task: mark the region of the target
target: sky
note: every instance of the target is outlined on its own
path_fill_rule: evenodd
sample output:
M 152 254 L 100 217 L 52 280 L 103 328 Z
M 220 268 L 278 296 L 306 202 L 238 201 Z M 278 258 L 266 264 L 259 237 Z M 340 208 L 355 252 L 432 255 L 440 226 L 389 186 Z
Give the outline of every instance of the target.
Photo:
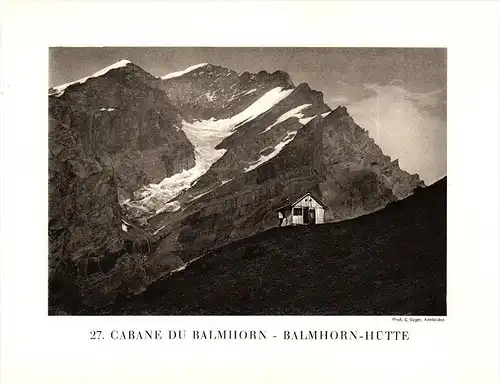
M 357 124 L 366 129 L 375 141 L 392 160 L 398 159 L 401 168 L 411 173 L 418 173 L 428 186 L 446 175 L 446 146 L 447 141 L 446 120 L 446 49 L 440 48 L 299 48 L 285 47 L 275 48 L 187 47 L 183 48 L 169 47 L 81 47 L 75 48 L 55 47 L 49 49 L 49 86 L 55 86 L 85 77 L 119 60 L 128 59 L 155 76 L 161 76 L 200 63 L 209 63 L 223 66 L 239 72 L 250 72 L 283 70 L 289 73 L 295 85 L 305 82 L 312 88 L 324 93 L 324 102 L 333 108 L 344 105 Z

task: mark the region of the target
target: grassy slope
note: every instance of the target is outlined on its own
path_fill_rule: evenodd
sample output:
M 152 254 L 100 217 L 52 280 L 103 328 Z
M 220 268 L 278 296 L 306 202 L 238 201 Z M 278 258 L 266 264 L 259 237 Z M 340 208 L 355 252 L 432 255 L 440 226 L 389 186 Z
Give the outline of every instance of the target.
M 378 212 L 355 219 L 338 223 L 313 226 L 277 228 L 223 247 L 190 264 L 187 268 L 151 285 L 144 294 L 131 300 L 118 302 L 109 312 L 120 314 L 159 314 L 163 315 L 216 314 L 266 314 L 383 315 L 446 315 L 446 178 L 402 201 L 397 202 Z

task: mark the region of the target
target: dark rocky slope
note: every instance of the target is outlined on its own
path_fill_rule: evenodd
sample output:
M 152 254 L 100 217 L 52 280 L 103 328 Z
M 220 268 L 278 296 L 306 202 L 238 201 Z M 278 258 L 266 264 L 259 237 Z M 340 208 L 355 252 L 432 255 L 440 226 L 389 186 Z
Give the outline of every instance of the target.
M 387 208 L 372 214 L 334 224 L 300 227 L 277 228 L 211 251 L 182 270 L 154 283 L 141 296 L 123 300 L 99 312 L 103 314 L 218 315 L 227 314 L 302 315 L 446 315 L 446 178 L 426 188 L 421 188 L 413 195 L 404 200 L 392 203 Z

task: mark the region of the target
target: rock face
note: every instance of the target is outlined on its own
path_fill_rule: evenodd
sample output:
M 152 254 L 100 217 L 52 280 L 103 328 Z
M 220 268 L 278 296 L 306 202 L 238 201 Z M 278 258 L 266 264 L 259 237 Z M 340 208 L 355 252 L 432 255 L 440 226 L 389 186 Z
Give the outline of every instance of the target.
M 331 222 L 351 218 L 381 209 L 391 202 L 406 197 L 423 184 L 417 175 L 411 175 L 400 169 L 397 162 L 384 155 L 365 130 L 358 126 L 342 106 L 333 111 L 324 103 L 322 93 L 311 89 L 307 84 L 294 85 L 288 74 L 281 72 L 238 73 L 209 63 L 175 77 L 155 78 L 130 62 L 66 87 L 51 89 L 49 112 L 51 120 L 50 143 L 50 262 L 55 288 L 76 291 L 85 305 L 100 306 L 107 304 L 118 294 L 137 294 L 155 280 L 211 249 L 277 226 L 276 208 L 310 190 L 328 206 L 325 218 Z
M 312 133 L 314 145 L 308 149 L 314 151 L 318 157 L 316 163 L 321 164 L 318 170 L 325 175 L 325 180 L 319 186 L 323 200 L 330 208 L 327 212 L 327 220 L 337 221 L 373 212 L 383 207 L 394 200 L 404 198 L 411 194 L 416 187 L 424 185 L 417 175 L 410 175 L 399 168 L 397 161 L 391 162 L 390 157 L 384 155 L 381 150 L 369 136 L 367 131 L 358 126 L 349 115 L 345 107 L 339 107 L 323 119 L 305 127 L 303 133 L 307 134 L 310 129 L 318 133 Z
M 68 295 L 73 299 L 81 297 L 91 275 L 100 270 L 104 273 L 109 272 L 115 262 L 123 253 L 123 237 L 120 230 L 121 218 L 121 211 L 118 201 L 116 180 L 112 166 L 85 152 L 80 134 L 67 125 L 51 119 L 49 128 L 49 279 L 52 299 L 59 294 Z
M 108 157 L 112 160 L 121 194 L 128 196 L 145 184 L 159 182 L 164 178 L 194 166 L 194 148 L 181 129 L 181 120 L 177 110 L 173 106 L 164 92 L 158 88 L 161 81 L 131 63 L 121 67 L 113 69 L 100 76 L 90 78 L 83 83 L 78 83 L 68 86 L 62 95 L 49 97 L 49 116 L 64 123 L 80 133 L 82 141 L 82 147 L 85 152 Z
M 165 177 L 194 166 L 194 148 L 180 128 L 180 118 L 176 109 L 172 106 L 164 92 L 156 88 L 160 81 L 133 64 L 128 64 L 115 68 L 102 75 L 69 85 L 62 90 L 53 89 L 49 98 L 49 274 L 52 297 L 70 294 L 72 302 L 80 299 L 85 303 L 94 302 L 107 303 L 119 289 L 95 289 L 100 284 L 107 284 L 111 275 L 122 272 L 123 267 L 129 268 L 133 259 L 140 259 L 143 248 L 128 255 L 124 246 L 128 234 L 123 232 L 121 226 L 122 212 L 118 200 L 127 198 L 144 184 L 159 181 Z M 128 262 L 119 261 L 127 254 Z

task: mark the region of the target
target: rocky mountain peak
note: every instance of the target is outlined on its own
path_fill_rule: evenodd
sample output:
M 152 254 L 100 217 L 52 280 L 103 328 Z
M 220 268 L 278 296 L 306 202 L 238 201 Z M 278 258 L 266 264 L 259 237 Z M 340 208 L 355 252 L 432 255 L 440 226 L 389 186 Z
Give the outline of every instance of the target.
M 302 94 L 312 103 L 319 103 L 323 104 L 324 103 L 323 94 L 321 91 L 314 90 L 310 88 L 310 86 L 306 83 L 300 83 L 295 89 L 294 91 Z
M 328 117 L 332 118 L 340 116 L 350 116 L 345 106 L 339 106 L 333 110 Z
M 60 97 L 64 95 L 68 89 L 68 91 L 73 91 L 81 88 L 81 87 L 97 81 L 103 81 L 103 79 L 116 79 L 119 81 L 129 81 L 134 78 L 139 78 L 143 80 L 153 81 L 155 77 L 145 71 L 141 68 L 130 61 L 124 59 L 110 65 L 90 75 L 68 83 L 49 88 L 49 96 Z
M 292 88 L 295 86 L 291 79 L 290 75 L 286 72 L 280 70 L 270 73 L 264 70 L 257 72 L 256 77 L 257 81 L 262 82 L 270 82 L 280 84 L 283 88 L 287 89 Z
M 207 63 L 203 63 L 201 64 L 196 64 L 181 70 L 167 74 L 161 77 L 161 80 L 166 84 L 174 84 L 178 82 L 197 82 L 204 79 L 209 79 L 213 81 L 218 82 L 225 79 L 225 77 L 231 76 L 234 77 L 238 76 L 237 72 L 228 68 L 218 65 Z
M 175 72 L 171 75 L 163 76 L 161 82 L 161 89 L 165 91 L 176 107 L 183 112 L 185 119 L 191 122 L 196 119 L 208 120 L 213 117 L 226 118 L 238 113 L 260 98 L 267 92 L 277 87 L 287 90 L 294 87 L 290 77 L 286 72 L 276 71 L 272 73 L 261 71 L 256 74 L 248 72 L 239 74 L 235 71 L 218 65 L 210 64 L 205 64 L 201 66 L 194 65 L 182 71 Z

